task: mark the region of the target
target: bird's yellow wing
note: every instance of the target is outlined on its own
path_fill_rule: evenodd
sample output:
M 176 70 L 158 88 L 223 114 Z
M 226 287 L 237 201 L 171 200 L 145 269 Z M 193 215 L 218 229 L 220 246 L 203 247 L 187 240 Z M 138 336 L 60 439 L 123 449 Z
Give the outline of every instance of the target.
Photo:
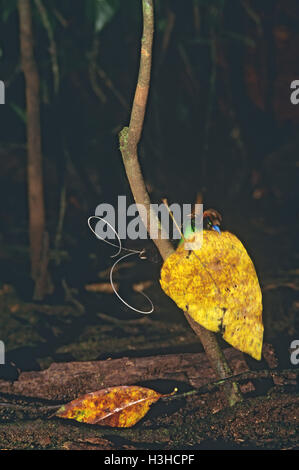
M 225 340 L 233 346 L 259 360 L 261 359 L 261 355 L 263 336 L 262 309 L 262 298 L 261 291 L 254 266 L 246 250 L 237 237 L 228 232 L 205 231 L 201 233 L 202 239 L 202 247 L 191 252 L 185 249 L 185 243 L 179 246 L 175 252 L 167 258 L 163 265 L 161 272 L 161 286 L 165 293 L 172 298 L 181 309 L 186 310 L 194 320 L 207 329 L 216 332 L 221 332 Z

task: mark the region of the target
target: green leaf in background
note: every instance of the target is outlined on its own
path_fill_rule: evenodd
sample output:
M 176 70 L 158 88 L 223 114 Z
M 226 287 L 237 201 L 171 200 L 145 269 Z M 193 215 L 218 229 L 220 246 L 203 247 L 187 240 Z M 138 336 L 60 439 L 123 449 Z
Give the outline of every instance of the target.
M 11 104 L 10 102 L 10 106 L 15 112 L 22 121 L 26 124 L 27 122 L 27 118 L 26 111 L 20 107 L 16 104 L 12 102 Z
M 249 37 L 247 36 L 238 34 L 233 32 L 228 31 L 224 31 L 226 32 L 223 32 L 223 37 L 226 37 L 230 39 L 242 42 L 246 45 L 250 47 L 255 47 L 256 45 L 255 41 Z
M 97 33 L 101 31 L 104 27 L 113 17 L 117 11 L 120 5 L 120 0 L 88 0 L 86 3 L 86 10 L 87 18 L 94 23 L 95 32 Z
M 1 0 L 0 4 L 1 14 L 1 15 L 3 22 L 6 22 L 13 11 L 16 10 L 17 6 L 17 1 L 15 0 Z

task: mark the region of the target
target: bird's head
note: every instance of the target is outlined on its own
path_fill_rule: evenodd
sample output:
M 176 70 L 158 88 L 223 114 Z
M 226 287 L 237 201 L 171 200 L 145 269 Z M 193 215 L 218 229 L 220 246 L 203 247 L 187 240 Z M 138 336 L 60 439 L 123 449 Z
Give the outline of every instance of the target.
M 221 234 L 220 226 L 222 219 L 222 217 L 219 212 L 213 209 L 209 209 L 204 211 L 202 215 L 203 219 L 203 230 L 213 230 Z M 195 220 L 196 216 L 192 213 L 190 223 L 188 223 L 184 231 L 184 237 L 180 240 L 180 244 L 183 243 L 184 239 L 187 239 L 196 232 Z
M 203 226 L 204 230 L 214 230 L 218 232 L 219 234 L 221 233 L 220 228 L 222 217 L 219 212 L 213 209 L 209 209 L 203 212 Z

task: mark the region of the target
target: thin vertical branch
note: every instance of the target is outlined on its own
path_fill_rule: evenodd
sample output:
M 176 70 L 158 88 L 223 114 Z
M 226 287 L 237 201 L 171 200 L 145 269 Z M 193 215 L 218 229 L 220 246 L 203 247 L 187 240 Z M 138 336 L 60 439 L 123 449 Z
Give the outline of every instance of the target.
M 196 36 L 199 36 L 201 27 L 200 9 L 198 0 L 193 0 L 193 10 L 194 24 L 195 28 Z
M 126 172 L 136 204 L 142 204 L 146 209 L 146 216 L 140 211 L 140 216 L 148 230 L 150 226 L 151 210 L 150 199 L 146 189 L 138 158 L 138 146 L 141 136 L 145 114 L 150 82 L 153 35 L 154 29 L 154 21 L 153 0 L 142 0 L 143 14 L 143 32 L 141 44 L 141 53 L 139 74 L 131 115 L 129 127 L 125 127 L 120 134 L 120 147 Z M 223 378 L 233 374 L 222 352 L 215 335 L 202 327 L 198 324 L 185 311 L 185 315 L 190 325 L 200 338 L 206 353 L 214 370 L 219 378 Z M 242 397 L 237 384 L 225 384 L 225 390 L 230 406 L 243 398 Z M 169 240 L 158 238 L 153 240 L 164 260 L 174 251 Z
M 129 127 L 125 127 L 120 134 L 120 148 L 122 155 L 126 172 L 129 182 L 136 204 L 142 204 L 146 210 L 146 217 L 141 211 L 140 215 L 146 228 L 150 227 L 150 220 L 155 218 L 155 214 L 152 212 L 151 203 L 144 181 L 139 163 L 137 147 L 140 140 L 143 126 L 150 83 L 153 35 L 154 27 L 153 0 L 142 0 L 143 10 L 144 26 L 141 44 L 141 52 L 139 74 L 131 113 L 131 117 Z M 154 241 L 162 257 L 165 258 L 170 255 L 173 249 L 168 240 L 159 237 Z
M 40 81 L 37 66 L 34 58 L 33 47 L 32 16 L 30 0 L 18 0 L 18 7 L 20 23 L 20 36 L 21 58 L 22 67 L 25 78 L 25 84 L 27 119 L 27 137 L 28 159 L 27 163 L 28 181 L 29 223 L 30 249 L 32 278 L 37 282 L 41 275 L 40 269 L 43 252 L 45 224 L 45 216 L 43 186 L 42 153 L 41 144 L 40 111 L 40 99 L 39 95 L 40 87 Z
M 90 81 L 93 91 L 103 104 L 105 104 L 107 100 L 106 96 L 97 82 L 97 58 L 99 46 L 99 40 L 97 36 L 95 36 L 93 41 L 92 48 L 89 54 L 89 64 L 88 69 Z
M 163 62 L 167 52 L 171 38 L 172 33 L 175 25 L 176 16 L 174 12 L 169 8 L 167 8 L 167 18 L 162 41 L 160 55 L 158 59 L 158 66 L 155 67 L 157 71 Z
M 201 167 L 202 175 L 202 180 L 203 182 L 207 181 L 207 160 L 208 156 L 210 135 L 212 119 L 215 97 L 216 88 L 217 68 L 217 51 L 216 38 L 214 33 L 212 30 L 210 45 L 210 52 L 211 68 L 209 90 L 205 127 L 204 134 L 204 141 L 202 155 L 202 169 Z M 206 191 L 205 183 L 201 190 Z
M 34 0 L 37 8 L 41 17 L 42 22 L 45 29 L 46 29 L 50 45 L 49 51 L 50 53 L 52 66 L 52 70 L 54 82 L 54 93 L 57 94 L 59 90 L 60 76 L 57 55 L 57 50 L 53 32 L 51 24 L 49 20 L 47 11 L 44 5 L 41 0 Z

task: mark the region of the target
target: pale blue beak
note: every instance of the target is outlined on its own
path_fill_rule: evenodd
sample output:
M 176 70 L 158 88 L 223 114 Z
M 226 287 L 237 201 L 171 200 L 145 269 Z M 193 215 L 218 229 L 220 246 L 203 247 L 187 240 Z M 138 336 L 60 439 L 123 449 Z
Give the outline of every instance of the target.
M 221 234 L 221 231 L 218 225 L 214 225 L 213 224 L 212 229 L 216 231 L 220 234 Z

